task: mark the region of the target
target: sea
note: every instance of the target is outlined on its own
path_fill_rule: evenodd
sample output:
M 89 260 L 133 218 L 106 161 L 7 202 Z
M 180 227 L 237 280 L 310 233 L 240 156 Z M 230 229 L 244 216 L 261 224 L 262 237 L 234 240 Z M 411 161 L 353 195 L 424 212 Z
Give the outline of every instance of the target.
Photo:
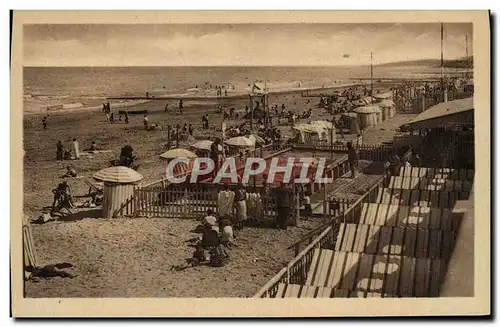
M 176 96 L 217 98 L 216 86 L 222 87 L 231 96 L 247 94 L 254 82 L 261 81 L 267 88 L 268 92 L 279 92 L 313 88 L 330 87 L 353 84 L 355 78 L 365 78 L 370 76 L 370 66 L 333 66 L 329 67 L 23 67 L 23 109 L 25 114 L 38 114 L 46 112 L 47 108 L 54 112 L 60 111 L 89 110 L 101 108 L 107 97 L 132 96 L 145 96 L 147 91 L 152 96 Z M 384 66 L 375 66 L 373 73 L 375 77 L 395 77 L 400 78 L 433 76 L 439 73 L 439 68 L 434 67 Z M 129 106 L 144 102 L 144 100 L 113 100 L 113 108 Z

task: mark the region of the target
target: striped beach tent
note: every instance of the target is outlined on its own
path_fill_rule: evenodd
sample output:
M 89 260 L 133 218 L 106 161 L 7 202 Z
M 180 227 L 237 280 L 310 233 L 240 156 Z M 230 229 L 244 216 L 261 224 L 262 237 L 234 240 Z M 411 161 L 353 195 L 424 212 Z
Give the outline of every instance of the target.
M 143 179 L 142 175 L 136 171 L 130 168 L 123 166 L 112 166 L 114 167 L 109 167 L 101 170 L 93 175 L 93 178 L 99 181 L 115 183 L 134 183 L 139 181 Z
M 23 255 L 24 269 L 25 279 L 29 279 L 31 273 L 26 270 L 30 268 L 34 268 L 38 267 L 38 257 L 32 235 L 32 232 L 30 224 L 29 219 L 27 215 L 23 215 L 22 233 L 23 237 Z

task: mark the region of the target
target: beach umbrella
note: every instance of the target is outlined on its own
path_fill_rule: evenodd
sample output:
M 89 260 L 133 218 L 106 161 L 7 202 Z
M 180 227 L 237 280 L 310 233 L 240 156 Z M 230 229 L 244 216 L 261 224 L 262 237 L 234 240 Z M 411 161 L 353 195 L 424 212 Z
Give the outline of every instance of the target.
M 251 147 L 255 146 L 255 140 L 253 140 L 249 138 L 242 136 L 238 136 L 240 137 L 236 137 L 226 140 L 225 143 L 231 146 L 244 147 Z
M 192 158 L 196 158 L 197 156 L 196 154 L 186 149 L 181 148 L 178 148 L 167 151 L 160 155 L 160 158 L 165 159 L 185 158 L 191 159 Z
M 210 148 L 213 143 L 213 141 L 207 140 L 201 140 L 203 141 L 199 141 L 191 145 L 190 146 L 196 149 L 203 150 L 210 150 Z
M 249 135 L 248 138 L 252 140 L 256 143 L 261 144 L 265 144 L 265 140 L 261 137 L 257 135 L 253 134 L 251 135 Z
M 123 183 L 121 184 L 130 183 L 134 183 L 139 181 L 143 179 L 142 175 L 136 171 L 130 168 L 123 166 L 112 166 L 114 167 L 109 167 L 101 170 L 93 175 L 93 178 L 100 181 L 104 182 Z

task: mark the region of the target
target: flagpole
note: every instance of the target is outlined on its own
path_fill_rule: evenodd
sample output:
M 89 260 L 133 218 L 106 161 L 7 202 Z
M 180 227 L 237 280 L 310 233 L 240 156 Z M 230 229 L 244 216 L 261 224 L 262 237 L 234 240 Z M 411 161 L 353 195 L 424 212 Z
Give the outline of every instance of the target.
M 373 54 L 371 50 L 370 55 L 370 74 L 371 88 L 370 86 L 371 94 L 371 102 L 373 105 Z
M 443 99 L 442 99 L 444 102 L 444 63 L 443 52 L 443 48 L 444 30 L 443 24 L 441 21 L 441 44 L 440 42 L 441 50 L 441 54 L 440 52 L 441 58 L 441 90 Z

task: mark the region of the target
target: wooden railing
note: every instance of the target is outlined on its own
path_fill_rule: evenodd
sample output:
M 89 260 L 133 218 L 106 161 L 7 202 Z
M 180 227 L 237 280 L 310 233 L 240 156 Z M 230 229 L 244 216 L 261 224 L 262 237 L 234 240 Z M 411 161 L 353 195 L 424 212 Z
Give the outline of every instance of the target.
M 331 239 L 327 234 L 333 234 L 332 227 L 328 227 L 310 244 L 285 267 L 278 272 L 275 276 L 254 295 L 255 298 L 273 298 L 276 294 L 280 283 L 305 283 L 309 267 L 313 257 L 315 249 L 323 247 L 327 245 L 326 243 Z
M 366 193 L 348 207 L 347 210 L 332 218 L 323 224 L 310 231 L 298 241 L 288 247 L 288 249 L 293 249 L 296 256 L 300 251 L 301 246 L 311 243 L 323 230 L 339 222 L 350 223 L 358 221 L 361 214 L 362 207 L 361 203 L 374 202 L 376 201 L 378 188 L 385 187 L 389 184 L 390 178 L 390 174 L 386 174 L 380 177 L 378 182 L 371 187 Z

